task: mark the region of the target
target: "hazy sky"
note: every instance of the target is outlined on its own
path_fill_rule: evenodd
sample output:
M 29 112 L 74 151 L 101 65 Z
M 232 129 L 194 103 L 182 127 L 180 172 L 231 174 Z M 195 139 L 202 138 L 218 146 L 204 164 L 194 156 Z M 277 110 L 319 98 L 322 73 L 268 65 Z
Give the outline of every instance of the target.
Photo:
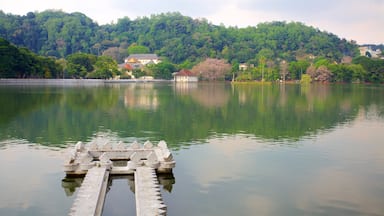
M 94 0 L 2 0 L 0 8 L 3 12 L 21 15 L 25 15 L 28 12 L 43 11 L 47 9 L 60 9 L 66 12 L 81 12 L 101 24 L 116 22 L 118 18 L 122 18 L 126 16 L 133 20 L 139 16 L 148 16 L 165 12 L 179 12 L 184 15 L 196 18 L 205 18 L 214 24 L 223 24 L 227 26 L 236 26 L 241 27 L 254 26 L 261 22 L 274 21 L 298 21 L 303 23 L 335 34 L 342 38 L 349 40 L 355 40 L 358 44 L 369 43 L 381 44 L 384 43 L 384 0 L 323 0 L 319 1 L 311 0 L 139 0 L 103 0 L 105 1 Z

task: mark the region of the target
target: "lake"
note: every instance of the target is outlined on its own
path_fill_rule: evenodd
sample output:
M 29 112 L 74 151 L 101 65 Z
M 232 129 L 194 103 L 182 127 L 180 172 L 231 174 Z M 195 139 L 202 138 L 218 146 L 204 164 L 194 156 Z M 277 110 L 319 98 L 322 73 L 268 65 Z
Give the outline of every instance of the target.
M 78 141 L 89 142 L 96 139 L 122 140 L 127 144 L 137 141 L 143 143 L 148 140 L 154 143 L 165 139 L 173 154 L 177 165 L 172 176 L 165 177 L 162 192 L 169 216 L 222 215 L 270 215 L 274 216 L 321 215 L 384 215 L 384 85 L 334 85 L 256 84 L 202 83 L 177 84 L 171 83 L 130 83 L 110 84 L 81 82 L 73 85 L 56 83 L 51 85 L 47 84 L 24 85 L 19 83 L 0 85 L 0 194 L 0 215 L 15 216 L 26 215 L 30 216 L 67 215 L 82 179 L 66 179 L 62 166 L 68 150 Z M 132 191 L 132 176 L 112 177 L 106 200 L 103 215 L 135 215 L 134 195 Z

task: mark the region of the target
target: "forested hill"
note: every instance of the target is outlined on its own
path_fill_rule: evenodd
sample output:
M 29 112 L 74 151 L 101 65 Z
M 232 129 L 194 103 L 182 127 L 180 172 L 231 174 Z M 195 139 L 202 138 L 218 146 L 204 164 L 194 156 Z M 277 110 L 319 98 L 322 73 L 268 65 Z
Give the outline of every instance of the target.
M 78 52 L 90 53 L 95 55 L 108 54 L 114 56 L 120 63 L 127 54 L 128 45 L 135 44 L 148 47 L 150 52 L 156 53 L 174 63 L 190 62 L 195 63 L 207 57 L 224 58 L 232 62 L 257 62 L 260 55 L 268 58 L 294 60 L 298 57 L 313 56 L 317 57 L 321 56 L 339 62 L 343 56 L 354 56 L 358 53 L 357 45 L 340 38 L 333 34 L 316 29 L 297 22 L 279 22 L 261 23 L 254 27 L 240 28 L 214 25 L 203 19 L 195 19 L 176 13 L 168 13 L 139 18 L 132 20 L 127 17 L 119 19 L 116 24 L 99 25 L 82 13 L 66 13 L 62 11 L 50 10 L 36 13 L 31 12 L 24 16 L 8 14 L 0 11 L 0 37 L 4 38 L 17 46 L 23 46 L 40 55 L 53 56 L 60 58 Z

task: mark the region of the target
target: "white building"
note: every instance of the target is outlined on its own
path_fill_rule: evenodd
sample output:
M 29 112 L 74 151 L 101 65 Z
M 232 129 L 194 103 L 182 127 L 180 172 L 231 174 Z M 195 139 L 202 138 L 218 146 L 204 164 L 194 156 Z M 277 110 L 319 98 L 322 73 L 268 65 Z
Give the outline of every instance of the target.
M 144 66 L 148 64 L 157 64 L 161 62 L 160 58 L 155 54 L 133 54 L 131 55 L 130 55 L 125 59 L 125 63 L 128 64 L 135 65 L 140 64 L 138 65 Z
M 182 70 L 178 72 L 174 73 L 174 78 L 175 82 L 197 82 L 198 80 L 198 76 L 195 75 L 195 74 L 188 70 L 182 69 L 184 70 Z
M 360 55 L 363 56 L 367 56 L 373 58 L 379 58 L 381 54 L 382 53 L 380 49 L 374 50 L 370 49 L 372 48 L 368 46 L 361 46 L 360 48 L 359 46 Z M 368 56 L 369 55 L 371 56 Z

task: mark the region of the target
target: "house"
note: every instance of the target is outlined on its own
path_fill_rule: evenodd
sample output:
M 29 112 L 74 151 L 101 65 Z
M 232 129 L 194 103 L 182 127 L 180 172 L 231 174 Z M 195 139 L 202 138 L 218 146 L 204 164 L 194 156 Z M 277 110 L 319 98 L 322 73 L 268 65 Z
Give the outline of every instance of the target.
M 363 56 L 364 56 L 372 58 L 380 58 L 380 56 L 382 52 L 380 49 L 373 50 L 370 46 L 361 46 L 359 47 L 360 55 Z
M 161 61 L 157 55 L 155 54 L 131 54 L 125 59 L 125 63 L 130 65 L 134 68 L 137 69 L 149 64 L 157 64 L 161 62 Z
M 249 69 L 250 68 L 254 68 L 254 64 L 240 63 L 239 66 L 239 71 L 245 71 Z
M 182 70 L 173 74 L 175 82 L 197 82 L 199 77 L 192 72 L 188 70 L 184 69 L 182 69 Z
M 239 69 L 240 71 L 244 71 L 248 69 L 248 65 L 246 63 L 243 63 L 239 64 Z

